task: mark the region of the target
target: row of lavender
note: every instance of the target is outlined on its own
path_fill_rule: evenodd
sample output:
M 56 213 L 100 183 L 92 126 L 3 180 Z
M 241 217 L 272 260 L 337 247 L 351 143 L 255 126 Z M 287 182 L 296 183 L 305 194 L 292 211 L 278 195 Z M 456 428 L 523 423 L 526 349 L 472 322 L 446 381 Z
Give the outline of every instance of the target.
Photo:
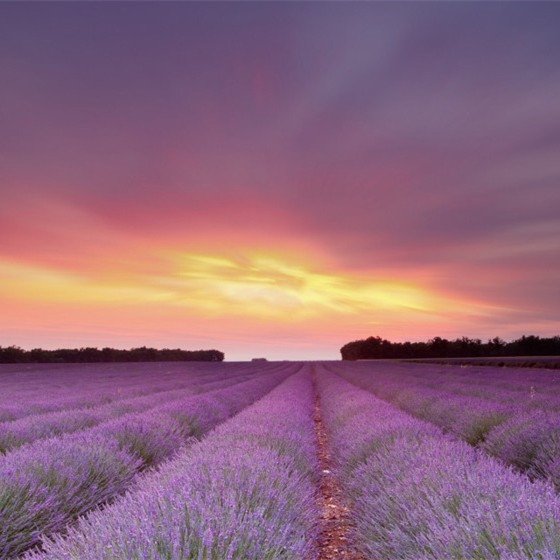
M 130 413 L 146 411 L 159 405 L 179 400 L 189 396 L 219 389 L 248 379 L 256 373 L 240 367 L 239 371 L 230 371 L 227 378 L 220 374 L 200 376 L 194 379 L 187 377 L 187 381 L 178 380 L 176 384 L 182 388 L 153 392 L 143 396 L 117 399 L 105 404 L 83 408 L 74 408 L 53 412 L 25 416 L 17 420 L 0 423 L 0 453 L 5 453 L 23 445 L 38 440 L 86 429 Z
M 317 463 L 313 419 L 313 392 L 308 369 L 288 379 L 267 396 L 212 432 L 205 440 L 186 449 L 157 472 L 144 476 L 132 491 L 105 509 L 92 512 L 67 533 L 44 541 L 44 551 L 27 553 L 26 560 L 183 560 L 187 558 L 212 560 L 300 560 L 317 558 L 316 546 L 318 513 L 316 505 Z M 413 418 L 319 366 L 318 385 L 324 421 L 328 430 L 335 471 L 349 499 L 355 529 L 353 537 L 365 557 L 407 560 L 463 560 L 467 559 L 552 560 L 560 556 L 560 500 L 547 483 L 531 482 L 466 444 L 443 434 L 433 425 Z
M 319 378 L 324 419 L 331 436 L 332 454 L 336 461 L 335 473 L 342 483 L 350 502 L 355 529 L 354 538 L 367 558 L 397 558 L 401 560 L 463 560 L 467 559 L 552 560 L 560 557 L 560 500 L 548 483 L 531 481 L 465 443 L 445 435 L 433 425 L 414 418 L 331 373 L 324 371 Z
M 493 398 L 466 395 L 455 391 L 450 379 L 454 372 L 449 371 L 449 376 L 441 379 L 436 371 L 435 379 L 431 379 L 429 366 L 421 366 L 405 364 L 372 364 L 365 368 L 351 364 L 337 365 L 330 368 L 359 386 L 373 392 L 380 397 L 424 419 L 431 421 L 447 431 L 454 433 L 472 444 L 476 444 L 483 440 L 490 429 L 503 421 L 512 414 L 513 408 L 500 397 L 505 390 L 496 387 L 486 390 Z M 517 399 L 513 406 L 517 409 L 523 406 L 523 402 Z M 472 380 L 471 385 L 476 391 L 480 385 Z
M 556 372 L 543 370 L 512 370 L 510 375 L 502 368 L 447 366 L 442 367 L 434 366 L 412 366 L 408 364 L 405 368 L 415 373 L 418 381 L 432 387 L 438 387 L 444 381 L 447 391 L 467 396 L 478 397 L 485 399 L 512 405 L 521 405 L 527 410 L 535 410 L 539 409 L 560 412 L 560 374 Z
M 14 371 L 0 364 L 0 422 L 13 420 L 30 415 L 76 408 L 85 408 L 136 396 L 148 395 L 155 392 L 188 387 L 204 380 L 209 377 L 226 378 L 238 371 L 240 364 L 174 363 L 164 363 L 132 364 L 105 364 L 49 365 L 35 366 L 29 370 Z M 264 363 L 264 370 L 274 366 Z
M 42 364 L 40 368 L 36 365 L 29 371 L 5 372 L 6 366 L 0 365 L 0 384 L 2 391 L 0 398 L 0 420 L 11 420 L 30 414 L 95 405 L 110 402 L 123 396 L 139 396 L 154 391 L 186 386 L 203 373 L 198 366 L 186 368 L 183 364 L 174 364 L 170 367 L 166 364 L 70 364 L 54 365 Z
M 560 391 L 560 380 L 557 372 L 488 368 L 471 368 L 420 366 L 409 364 L 373 364 L 369 363 L 335 368 L 344 375 L 350 375 L 354 381 L 364 384 L 379 396 L 406 410 L 431 421 L 474 444 L 480 443 L 487 439 L 494 427 L 504 424 L 508 420 L 521 420 L 524 425 L 546 425 L 549 429 L 559 425 Z M 521 462 L 520 468 L 529 468 L 528 464 Z M 518 464 L 513 456 L 512 464 Z
M 477 391 L 484 389 L 484 396 L 473 396 L 457 391 L 457 384 L 453 379 L 457 368 L 451 367 L 444 368 L 443 372 L 428 365 L 404 364 L 370 364 L 344 364 L 329 367 L 348 380 L 421 419 L 428 421 L 462 439 L 534 478 L 548 478 L 560 490 L 560 414 L 556 409 L 558 385 L 556 378 L 540 369 L 540 381 L 530 375 L 525 385 L 524 398 L 511 399 L 511 390 L 504 387 L 512 370 L 493 372 L 491 379 L 483 380 L 474 371 L 472 379 L 464 378 L 465 385 L 469 384 Z M 532 388 L 538 380 L 540 389 L 546 388 L 552 396 L 536 399 Z M 524 372 L 513 373 L 512 385 L 522 386 Z
M 32 552 L 25 556 L 29 560 L 153 560 L 158 559 L 283 560 L 301 560 L 314 557 L 317 514 L 315 503 L 317 465 L 313 419 L 313 391 L 308 368 L 286 381 L 261 400 L 215 430 L 201 442 L 187 449 L 157 472 L 147 476 L 130 492 L 112 505 L 83 518 L 68 534 L 44 542 L 44 552 Z
M 284 367 L 267 374 L 253 375 L 250 379 L 200 395 L 191 395 L 156 406 L 147 411 L 129 414 L 78 432 L 41 440 L 21 447 L 0 458 L 0 559 L 12 558 L 39 542 L 41 535 L 60 531 L 71 521 L 93 508 L 123 493 L 144 469 L 159 464 L 226 419 L 261 397 L 293 372 L 293 368 Z
M 411 379 L 428 387 L 436 388 L 444 382 L 448 390 L 462 395 L 492 399 L 496 398 L 503 402 L 525 401 L 525 405 L 540 408 L 557 409 L 560 405 L 560 373 L 556 371 L 523 369 L 516 369 L 506 370 L 497 367 L 437 365 L 430 365 L 401 362 L 356 362 L 352 365 L 357 368 L 369 368 L 373 367 L 377 370 L 397 371 Z M 501 391 L 495 394 L 496 388 Z M 494 390 L 489 393 L 488 388 Z
M 398 362 L 378 364 L 371 362 L 353 365 L 358 368 L 369 368 L 373 366 L 378 371 L 397 372 L 408 379 L 428 387 L 438 389 L 444 382 L 446 391 L 466 396 L 477 397 L 506 404 L 521 404 L 527 409 L 539 409 L 555 411 L 560 411 L 560 373 L 553 371 L 513 369 L 505 372 L 503 368 L 424 365 Z

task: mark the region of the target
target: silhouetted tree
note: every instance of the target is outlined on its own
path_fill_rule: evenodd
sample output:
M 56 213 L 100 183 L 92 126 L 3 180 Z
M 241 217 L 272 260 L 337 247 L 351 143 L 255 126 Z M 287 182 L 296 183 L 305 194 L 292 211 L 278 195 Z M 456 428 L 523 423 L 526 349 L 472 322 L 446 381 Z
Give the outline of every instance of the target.
M 94 347 L 88 347 L 76 349 L 68 349 L 46 350 L 39 348 L 26 351 L 16 346 L 0 347 L 0 363 L 82 363 L 105 362 L 136 362 L 169 361 L 223 361 L 225 356 L 223 352 L 214 349 L 190 351 L 178 349 L 164 349 L 160 350 L 146 347 L 135 348 L 128 350 L 115 349 L 106 347 L 101 350 Z
M 560 336 L 545 338 L 533 335 L 525 336 L 507 343 L 498 336 L 484 343 L 479 339 L 473 339 L 466 337 L 449 340 L 439 337 L 435 337 L 425 342 L 391 342 L 378 336 L 350 342 L 344 345 L 340 350 L 343 360 L 405 358 L 432 358 L 469 357 L 528 356 L 560 356 Z

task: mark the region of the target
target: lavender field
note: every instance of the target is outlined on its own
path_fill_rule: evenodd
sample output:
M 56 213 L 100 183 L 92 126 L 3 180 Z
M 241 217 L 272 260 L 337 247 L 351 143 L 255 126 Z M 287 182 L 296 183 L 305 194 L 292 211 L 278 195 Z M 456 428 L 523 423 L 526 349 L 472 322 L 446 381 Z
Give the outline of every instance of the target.
M 502 368 L 375 361 L 347 362 L 164 363 L 61 365 L 8 365 L 0 367 L 0 559 L 55 560 L 322 560 L 335 559 L 410 560 L 559 559 L 560 550 L 560 372 L 543 369 Z

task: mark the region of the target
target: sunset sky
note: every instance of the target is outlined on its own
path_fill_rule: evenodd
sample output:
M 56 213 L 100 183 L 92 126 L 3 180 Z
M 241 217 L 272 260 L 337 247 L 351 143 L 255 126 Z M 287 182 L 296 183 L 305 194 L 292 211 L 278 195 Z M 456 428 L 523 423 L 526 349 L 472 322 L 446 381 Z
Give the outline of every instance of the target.
M 424 340 L 434 336 L 516 337 L 524 333 L 556 335 L 560 327 L 560 3 L 15 3 L 0 4 L 0 345 L 53 348 L 78 346 L 219 348 L 230 358 L 337 358 L 341 344 L 374 334 L 394 340 Z

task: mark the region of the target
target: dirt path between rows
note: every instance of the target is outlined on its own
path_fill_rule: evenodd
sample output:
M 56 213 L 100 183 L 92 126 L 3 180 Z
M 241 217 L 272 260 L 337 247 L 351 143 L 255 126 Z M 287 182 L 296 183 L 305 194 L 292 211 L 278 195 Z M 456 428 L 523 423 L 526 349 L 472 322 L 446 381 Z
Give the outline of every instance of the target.
M 313 382 L 315 389 L 314 419 L 318 450 L 319 461 L 321 472 L 319 484 L 319 491 L 318 503 L 320 515 L 320 532 L 318 546 L 319 553 L 316 560 L 368 560 L 352 546 L 349 535 L 352 527 L 349 515 L 349 510 L 345 502 L 342 490 L 331 469 L 332 463 L 328 443 L 328 435 L 322 419 L 321 404 L 316 382 L 316 372 L 313 371 Z

